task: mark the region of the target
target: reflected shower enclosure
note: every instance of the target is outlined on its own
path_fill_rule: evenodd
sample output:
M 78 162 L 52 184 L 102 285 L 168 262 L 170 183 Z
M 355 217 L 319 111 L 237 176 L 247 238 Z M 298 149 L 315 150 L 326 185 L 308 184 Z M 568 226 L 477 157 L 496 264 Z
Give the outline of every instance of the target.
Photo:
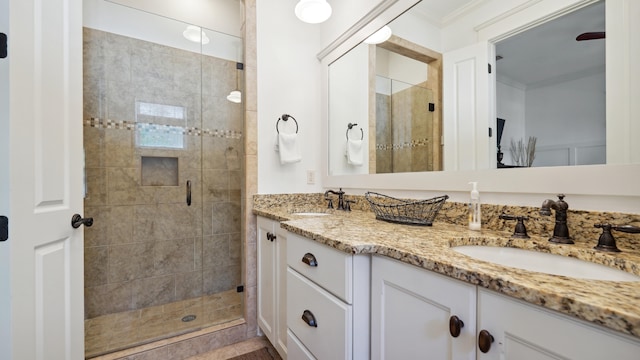
M 413 85 L 377 75 L 376 80 L 376 113 L 375 117 L 376 138 L 375 165 L 376 173 L 386 173 L 424 171 L 434 171 L 434 155 L 431 149 L 434 123 L 433 118 L 433 107 L 434 99 L 432 90 L 419 85 Z
M 84 39 L 84 114 L 83 119 L 86 181 L 85 214 L 95 219 L 93 227 L 85 229 L 85 308 L 86 356 L 91 357 L 241 318 L 243 314 L 243 295 L 236 290 L 242 283 L 241 195 L 243 180 L 243 105 L 226 100 L 228 93 L 238 87 L 236 69 L 242 61 L 242 39 L 197 27 L 195 33 L 188 24 L 106 2 L 94 19 L 85 18 Z M 145 28 L 120 24 L 112 18 L 137 19 Z

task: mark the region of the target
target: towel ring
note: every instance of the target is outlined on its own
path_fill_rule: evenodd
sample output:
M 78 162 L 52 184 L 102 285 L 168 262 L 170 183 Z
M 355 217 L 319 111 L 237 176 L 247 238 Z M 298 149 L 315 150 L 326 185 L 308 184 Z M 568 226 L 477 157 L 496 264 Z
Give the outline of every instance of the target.
M 292 116 L 287 114 L 283 114 L 280 119 L 279 117 L 276 123 L 276 130 L 279 135 L 278 123 L 279 125 L 280 120 L 286 121 L 290 118 L 294 120 L 296 127 L 296 135 L 298 132 L 298 124 L 296 119 Z
M 346 137 L 348 141 L 349 139 L 349 131 L 354 127 L 358 125 L 357 123 L 349 123 L 348 126 L 348 128 L 346 132 Z M 361 134 L 361 139 L 362 141 L 364 137 L 363 133 L 363 130 L 360 126 Z

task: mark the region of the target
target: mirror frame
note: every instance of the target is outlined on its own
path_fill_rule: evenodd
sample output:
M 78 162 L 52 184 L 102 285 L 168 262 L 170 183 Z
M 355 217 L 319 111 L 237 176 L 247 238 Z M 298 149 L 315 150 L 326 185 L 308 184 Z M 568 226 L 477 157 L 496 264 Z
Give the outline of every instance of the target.
M 329 65 L 378 29 L 391 21 L 418 2 L 414 0 L 383 0 L 381 3 L 317 55 L 322 64 L 322 96 L 321 103 L 323 127 L 322 183 L 324 188 L 336 188 L 423 191 L 469 192 L 468 181 L 478 181 L 482 191 L 503 195 L 528 193 L 551 194 L 563 193 L 568 194 L 609 197 L 614 196 L 620 201 L 624 201 L 634 212 L 640 213 L 640 187 L 637 182 L 640 177 L 640 159 L 636 158 L 640 152 L 640 144 L 633 147 L 628 157 L 630 164 L 592 165 L 463 171 L 448 171 L 409 173 L 347 175 L 329 175 L 328 152 L 328 85 Z M 478 41 L 496 42 L 520 31 L 592 3 L 597 0 L 543 0 L 529 3 L 530 10 L 524 14 L 520 11 L 523 7 L 500 14 L 473 29 L 478 33 Z M 640 116 L 640 106 L 630 103 L 630 86 L 613 89 L 608 79 L 607 84 L 607 118 L 623 118 L 629 132 L 628 138 L 622 139 L 623 143 L 632 144 L 634 130 L 640 129 L 639 125 L 633 125 L 631 113 Z M 630 65 L 624 65 L 625 59 L 616 59 L 609 55 L 609 43 L 607 43 L 607 77 L 614 76 L 617 84 L 624 84 L 622 80 L 628 78 Z M 607 7 L 607 32 L 623 33 L 629 31 L 628 22 L 621 21 L 625 15 L 622 11 L 612 11 Z M 620 99 L 614 107 L 609 106 L 611 99 Z M 495 114 L 495 94 L 491 99 L 493 110 Z M 599 206 L 590 201 L 590 207 Z M 557 10 L 549 13 L 550 7 Z

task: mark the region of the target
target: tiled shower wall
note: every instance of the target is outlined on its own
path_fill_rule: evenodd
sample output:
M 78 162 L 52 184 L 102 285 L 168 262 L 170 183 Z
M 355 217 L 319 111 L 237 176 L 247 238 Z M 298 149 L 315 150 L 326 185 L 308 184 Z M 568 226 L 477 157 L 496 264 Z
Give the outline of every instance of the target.
M 84 137 L 87 190 L 84 215 L 94 217 L 94 226 L 85 229 L 85 317 L 90 318 L 105 314 L 147 307 L 231 289 L 240 284 L 242 259 L 241 212 L 243 177 L 243 106 L 226 101 L 226 95 L 236 87 L 236 63 L 105 32 L 84 28 Z M 140 147 L 136 135 L 140 123 L 156 123 L 161 137 L 179 132 L 177 148 Z M 152 165 L 144 173 L 152 178 L 142 183 L 142 157 L 163 157 L 176 160 L 144 162 Z M 135 103 L 157 104 L 162 109 L 152 115 L 139 110 Z M 190 207 L 186 202 L 186 181 L 192 183 L 192 202 Z M 162 178 L 177 173 L 177 179 Z M 161 112 L 173 109 L 170 116 Z
M 376 93 L 376 173 L 427 171 L 434 171 L 434 158 L 432 150 L 433 118 L 433 113 L 428 110 L 429 103 L 434 101 L 432 91 L 422 85 L 416 85 L 395 93 L 392 96 Z

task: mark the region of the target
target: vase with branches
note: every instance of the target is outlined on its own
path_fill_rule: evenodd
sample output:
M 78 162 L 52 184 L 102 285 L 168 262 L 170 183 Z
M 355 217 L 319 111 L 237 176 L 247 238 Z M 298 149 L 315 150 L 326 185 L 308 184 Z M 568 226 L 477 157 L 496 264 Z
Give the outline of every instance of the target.
M 536 144 L 537 138 L 533 136 L 530 136 L 526 144 L 525 144 L 523 139 L 519 139 L 517 142 L 511 139 L 510 152 L 514 165 L 518 166 L 527 167 L 531 167 L 534 161 L 535 157 Z

